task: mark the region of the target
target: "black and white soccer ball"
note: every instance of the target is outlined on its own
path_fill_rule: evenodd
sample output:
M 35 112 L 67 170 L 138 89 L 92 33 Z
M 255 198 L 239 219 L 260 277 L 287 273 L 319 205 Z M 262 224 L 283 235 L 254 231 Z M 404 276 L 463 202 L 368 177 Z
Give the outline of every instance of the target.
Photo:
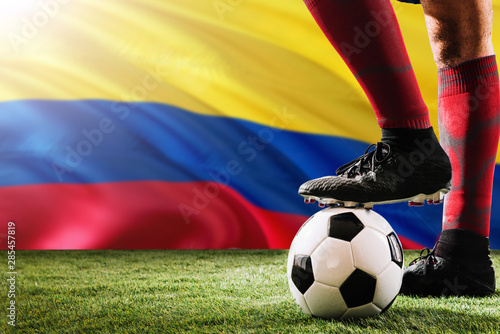
M 400 241 L 390 225 L 382 216 L 373 211 L 360 208 L 353 209 L 332 207 L 322 210 L 308 219 L 297 233 L 290 247 L 287 266 L 287 273 L 290 290 L 296 302 L 304 313 L 323 318 L 332 318 L 339 319 L 368 317 L 376 315 L 388 309 L 399 293 L 402 281 L 403 267 L 403 251 Z

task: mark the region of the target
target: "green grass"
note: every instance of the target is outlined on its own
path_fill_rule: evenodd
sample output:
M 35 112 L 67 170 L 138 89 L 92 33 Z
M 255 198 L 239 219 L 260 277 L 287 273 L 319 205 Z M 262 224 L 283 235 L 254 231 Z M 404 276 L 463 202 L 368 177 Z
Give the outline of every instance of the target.
M 415 332 L 444 333 L 485 332 L 498 333 L 500 329 L 500 293 L 498 288 L 494 296 L 485 298 L 415 298 L 400 296 L 385 315 L 367 319 L 343 321 L 328 321 L 303 315 L 290 296 L 286 279 L 286 250 L 156 251 L 16 251 L 16 332 L 33 333 L 300 333 L 388 333 L 406 333 Z M 5 260 L 3 278 L 0 283 L 0 333 L 11 332 L 12 328 L 7 325 L 7 253 L 3 250 L 0 254 Z M 495 266 L 500 269 L 500 251 L 493 251 Z M 406 251 L 407 262 L 419 254 L 415 251 Z M 498 269 L 496 281 L 500 282 Z

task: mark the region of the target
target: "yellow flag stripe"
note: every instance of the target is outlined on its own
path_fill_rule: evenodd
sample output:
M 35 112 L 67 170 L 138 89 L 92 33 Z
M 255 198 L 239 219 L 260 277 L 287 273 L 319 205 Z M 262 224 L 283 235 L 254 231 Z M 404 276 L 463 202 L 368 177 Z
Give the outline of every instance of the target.
M 60 100 L 100 99 L 132 102 L 141 101 L 164 103 L 202 114 L 233 117 L 271 126 L 277 110 L 286 110 L 292 116 L 287 126 L 288 130 L 346 137 L 369 142 L 377 141 L 381 135 L 370 105 L 351 73 L 318 28 L 302 1 L 228 0 L 201 1 L 197 0 L 86 1 L 70 0 L 44 0 L 3 10 L 0 30 L 4 37 L 0 43 L 0 101 L 35 99 Z M 424 98 L 429 106 L 433 124 L 437 126 L 437 72 L 429 46 L 421 7 L 393 2 Z

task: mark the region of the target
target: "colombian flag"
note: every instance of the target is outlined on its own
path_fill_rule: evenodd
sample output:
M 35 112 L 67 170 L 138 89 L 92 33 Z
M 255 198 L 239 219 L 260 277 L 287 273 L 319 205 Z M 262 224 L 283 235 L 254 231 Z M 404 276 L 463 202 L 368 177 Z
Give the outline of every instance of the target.
M 302 1 L 226 0 L 34 0 L 1 2 L 0 11 L 0 247 L 6 249 L 7 222 L 15 222 L 17 249 L 253 248 L 287 248 L 300 225 L 319 208 L 304 204 L 296 189 L 308 179 L 329 175 L 339 166 L 361 155 L 369 144 L 380 139 L 380 132 L 371 108 L 357 82 L 316 25 Z M 430 108 L 433 125 L 437 128 L 437 72 L 429 46 L 421 7 L 393 2 L 425 101 Z M 404 203 L 374 207 L 393 227 L 407 248 L 432 246 L 441 229 L 442 206 L 411 208 Z M 491 237 L 492 248 L 500 248 L 500 174 L 497 169 L 494 188 Z

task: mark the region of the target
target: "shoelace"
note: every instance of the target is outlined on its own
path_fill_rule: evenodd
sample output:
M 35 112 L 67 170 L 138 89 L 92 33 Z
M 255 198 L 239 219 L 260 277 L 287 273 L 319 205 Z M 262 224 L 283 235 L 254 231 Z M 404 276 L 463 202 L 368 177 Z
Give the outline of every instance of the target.
M 421 260 L 423 260 L 425 265 L 424 268 L 424 275 L 426 274 L 427 270 L 428 267 L 433 265 L 437 263 L 436 255 L 435 254 L 435 250 L 438 243 L 437 241 L 435 245 L 432 250 L 426 247 L 421 250 L 420 255 L 420 256 L 410 262 L 409 266 L 413 265 Z M 423 253 L 426 252 L 425 256 Z
M 366 149 L 364 154 L 356 159 L 348 163 L 343 165 L 336 170 L 336 174 L 339 176 L 343 176 L 349 178 L 355 177 L 357 175 L 362 175 L 374 169 L 375 165 L 384 162 L 391 154 L 391 149 L 390 145 L 382 142 L 377 142 L 376 144 L 372 144 Z M 375 146 L 375 149 L 371 151 L 369 150 Z M 377 159 L 380 155 L 383 159 Z

